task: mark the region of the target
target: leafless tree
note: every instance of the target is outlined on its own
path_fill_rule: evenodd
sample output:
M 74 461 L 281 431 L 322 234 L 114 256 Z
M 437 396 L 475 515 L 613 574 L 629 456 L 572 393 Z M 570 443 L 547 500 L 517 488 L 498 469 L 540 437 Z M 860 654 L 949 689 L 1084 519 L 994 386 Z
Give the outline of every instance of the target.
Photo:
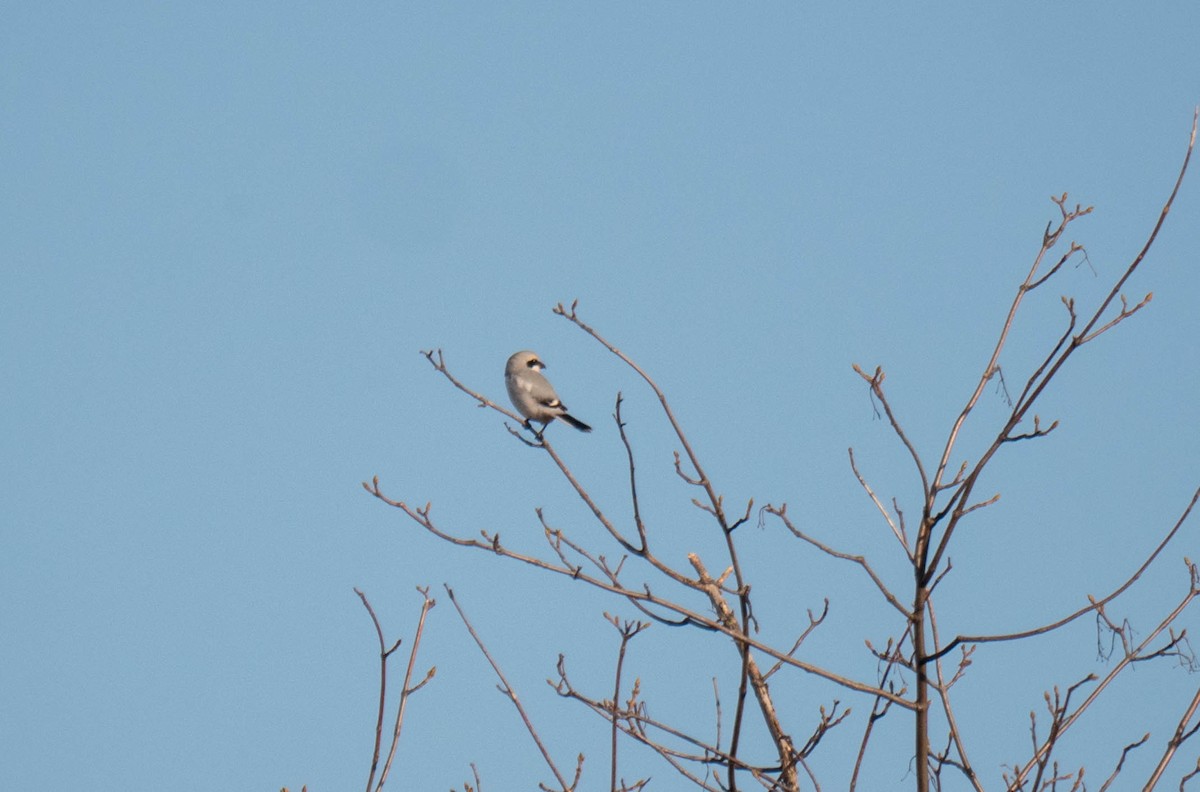
M 576 303 L 553 311 L 631 369 L 657 400 L 678 444 L 673 472 L 696 493 L 692 503 L 705 514 L 723 549 L 718 559 L 691 552 L 683 565 L 669 561 L 643 515 L 635 448 L 618 392 L 612 417 L 624 449 L 631 521 L 621 521 L 596 497 L 545 435 L 526 429 L 522 418 L 453 375 L 440 349 L 423 353 L 436 372 L 478 404 L 512 420 L 508 429 L 517 440 L 549 458 L 603 530 L 610 547 L 591 546 L 566 529 L 555 527 L 538 511 L 546 544 L 541 554 L 521 552 L 502 542 L 496 530 L 466 536 L 436 521 L 431 505 L 418 506 L 386 496 L 377 477 L 364 488 L 437 538 L 456 547 L 479 550 L 607 593 L 634 613 L 633 619 L 605 614 L 619 639 L 610 691 L 586 691 L 574 683 L 560 654 L 553 683 L 558 694 L 585 707 L 610 724 L 608 788 L 637 791 L 647 782 L 621 778 L 618 749 L 624 738 L 653 752 L 695 787 L 713 792 L 760 787 L 769 790 L 821 789 L 810 757 L 835 733 L 857 745 L 857 760 L 845 773 L 853 791 L 879 725 L 885 717 L 908 719 L 913 739 L 912 785 L 921 792 L 955 781 L 979 792 L 1002 785 L 1005 790 L 1084 789 L 1084 768 L 1061 765 L 1055 749 L 1119 676 L 1141 662 L 1170 660 L 1195 665 L 1186 633 L 1174 625 L 1200 592 L 1200 573 L 1189 559 L 1177 599 L 1162 604 L 1156 626 L 1138 634 L 1113 611 L 1113 602 L 1137 584 L 1183 528 L 1200 495 L 1196 489 L 1147 555 L 1131 564 L 1121 585 L 1036 627 L 1003 633 L 942 635 L 935 607 L 937 589 L 952 571 L 949 551 L 964 522 L 999 499 L 999 493 L 979 491 L 983 473 L 997 456 L 1014 444 L 1046 438 L 1059 424 L 1045 421 L 1034 411 L 1067 362 L 1150 304 L 1151 294 L 1132 303 L 1123 295 L 1128 281 L 1142 265 L 1171 208 L 1187 169 L 1196 137 L 1196 117 L 1178 178 L 1143 246 L 1097 304 L 1083 307 L 1065 296 L 1061 334 L 1047 340 L 1039 361 L 1026 373 L 1001 372 L 1000 361 L 1025 299 L 1087 255 L 1083 245 L 1066 241 L 1068 230 L 1092 209 L 1054 197 L 1057 215 L 1041 235 L 1040 248 L 1019 285 L 969 398 L 952 421 L 938 454 L 928 456 L 912 441 L 885 385 L 885 370 L 853 367 L 910 461 L 921 488 L 910 501 L 921 505 L 914 519 L 873 489 L 851 448 L 848 466 L 887 529 L 888 543 L 872 553 L 900 553 L 911 573 L 911 588 L 891 586 L 868 556 L 846 552 L 792 520 L 785 504 L 761 506 L 757 515 L 777 521 L 792 537 L 866 577 L 895 622 L 894 633 L 881 645 L 866 642 L 878 668 L 875 678 L 863 678 L 805 658 L 805 641 L 825 624 L 829 603 L 783 645 L 761 639 L 760 624 L 772 614 L 752 596 L 754 571 L 742 562 L 738 533 L 756 514 L 753 501 L 730 507 L 695 450 L 663 390 L 646 371 L 579 315 Z M 1044 714 L 1030 713 L 1028 755 L 1007 767 L 999 778 L 990 778 L 973 763 L 954 707 L 954 688 L 992 644 L 1033 641 L 1089 617 L 1117 648 L 1107 668 L 1046 692 Z M 717 716 L 711 736 L 653 717 L 627 667 L 627 647 L 652 623 L 678 630 L 697 630 L 724 641 L 739 669 L 731 702 L 714 692 Z M 1004 380 L 1008 411 L 977 458 L 954 466 L 965 425 L 979 430 L 976 409 L 989 384 Z M 581 754 L 572 772 L 561 771 L 499 667 L 456 600 L 455 605 L 537 745 L 555 781 L 542 789 L 576 790 L 585 769 Z M 812 716 L 782 709 L 773 687 L 779 674 L 802 674 L 827 692 L 829 703 Z M 1199 728 L 1200 692 L 1180 712 L 1145 790 L 1159 785 L 1170 760 Z M 1100 789 L 1111 788 L 1131 752 L 1151 743 L 1149 734 L 1123 748 Z M 379 759 L 386 685 L 382 686 L 372 780 Z M 394 732 L 398 738 L 411 677 L 412 660 Z M 390 653 L 377 622 L 383 679 Z

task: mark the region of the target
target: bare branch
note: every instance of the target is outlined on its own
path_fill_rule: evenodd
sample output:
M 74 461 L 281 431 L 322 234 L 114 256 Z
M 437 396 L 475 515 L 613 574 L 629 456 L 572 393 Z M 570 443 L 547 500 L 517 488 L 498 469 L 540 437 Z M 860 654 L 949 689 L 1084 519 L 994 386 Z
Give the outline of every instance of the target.
M 1130 653 L 1117 662 L 1113 669 L 1103 678 L 1087 698 L 1071 713 L 1067 715 L 1067 704 L 1063 702 L 1060 719 L 1056 724 L 1052 734 L 1041 746 L 1035 749 L 1034 755 L 1015 777 L 1017 781 L 1023 779 L 1034 767 L 1044 763 L 1055 743 L 1082 715 L 1117 676 L 1134 662 L 1158 636 L 1172 624 L 1200 592 L 1200 577 L 1194 564 L 1189 564 L 1190 583 L 1188 591 L 1178 604 L 1142 642 Z
M 386 701 L 387 660 L 392 651 L 386 647 L 385 641 L 381 625 L 365 594 L 356 587 L 354 590 L 361 600 L 369 615 L 375 628 L 380 649 L 380 687 L 374 745 L 369 775 L 366 787 L 366 792 L 371 792 L 380 756 L 383 724 Z M 399 646 L 398 640 L 393 649 Z
M 775 515 L 782 520 L 784 524 L 792 534 L 832 557 L 852 562 L 860 566 L 866 573 L 882 594 L 888 603 L 907 619 L 911 619 L 911 614 L 891 591 L 887 587 L 874 571 L 863 556 L 844 553 L 833 549 L 796 528 L 786 513 L 786 503 L 777 508 L 769 504 L 763 509 L 768 513 Z
M 1150 737 L 1150 733 L 1147 732 L 1140 740 L 1125 746 L 1121 753 L 1121 757 L 1113 771 L 1101 787 L 1100 792 L 1106 792 L 1121 771 L 1125 761 L 1131 751 L 1146 743 Z
M 1079 345 L 1087 343 L 1136 313 L 1150 303 L 1154 294 L 1150 292 L 1136 305 L 1132 308 L 1128 308 L 1127 299 L 1123 294 L 1119 296 L 1122 306 L 1117 316 L 1099 328 L 1087 334 L 1081 334 L 1078 340 Z
M 416 658 L 423 633 L 427 614 L 436 605 L 436 601 L 428 596 L 428 588 L 417 587 L 424 599 L 403 683 L 389 752 L 375 789 L 379 792 L 386 782 L 398 746 L 408 699 L 436 675 L 436 666 L 430 668 L 421 682 L 413 686 L 411 681 Z M 399 639 L 390 648 L 386 648 L 382 628 L 374 610 L 366 596 L 360 589 L 355 590 L 367 611 L 375 628 L 380 648 L 380 688 L 375 739 L 371 766 L 366 788 L 367 792 L 371 791 L 380 756 L 383 718 L 386 700 L 387 676 L 387 664 L 390 657 L 400 645 Z
M 1194 493 L 1189 503 L 1176 523 L 1146 559 L 1125 582 L 1106 596 L 1098 600 L 1093 600 L 1086 606 L 1058 620 L 1033 629 L 1011 633 L 991 635 L 959 635 L 931 658 L 936 659 L 944 655 L 962 643 L 985 643 L 1017 640 L 1054 631 L 1114 600 L 1131 587 L 1144 573 L 1183 526 L 1200 497 L 1200 487 Z
M 581 773 L 583 760 L 582 753 L 578 758 L 574 782 L 568 783 L 555 764 L 532 722 L 528 716 L 516 692 L 508 682 L 500 668 L 475 630 L 457 600 L 453 590 L 446 584 L 445 588 L 451 601 L 471 636 L 501 682 L 500 690 L 508 697 L 517 710 L 525 726 L 538 748 L 544 760 L 554 775 L 562 792 L 574 792 Z
M 1016 435 L 1007 435 L 1002 438 L 1002 442 L 1016 442 L 1022 440 L 1038 438 L 1047 436 L 1059 426 L 1059 421 L 1054 420 L 1049 427 L 1042 429 L 1040 425 L 1040 416 L 1034 415 L 1034 429 L 1029 432 Z
M 619 391 L 616 397 L 614 419 L 618 428 L 620 437 L 626 450 L 628 462 L 630 485 L 630 498 L 634 514 L 635 525 L 639 538 L 641 551 L 645 553 L 647 546 L 647 533 L 641 514 L 637 488 L 635 465 L 632 448 L 626 430 L 626 425 L 622 418 L 621 411 L 623 400 L 622 395 Z
M 617 617 L 604 613 L 605 617 L 618 631 L 621 637 L 614 675 L 614 689 L 612 703 L 611 723 L 610 766 L 610 789 L 617 790 L 618 756 L 618 737 L 619 731 L 617 714 L 621 693 L 621 682 L 623 673 L 624 663 L 629 642 L 641 632 L 649 628 L 650 624 L 645 622 L 620 621 Z
M 919 454 L 907 436 L 891 408 L 882 387 L 885 375 L 881 367 L 877 367 L 872 375 L 867 375 L 859 365 L 853 363 L 852 367 L 869 385 L 872 393 L 879 401 L 883 408 L 893 430 L 909 452 L 921 480 L 923 497 L 928 498 L 931 490 L 929 481 Z
M 1145 786 L 1146 791 L 1154 788 L 1165 771 L 1167 766 L 1180 746 L 1200 729 L 1200 724 L 1192 726 L 1189 730 L 1188 726 L 1200 705 L 1200 689 L 1198 689 L 1180 719 L 1173 735 L 1168 742 L 1163 754 Z
M 1068 211 L 1065 207 L 1067 196 L 1064 192 L 1061 198 L 1052 199 L 1058 206 L 1062 216 L 1058 227 L 1052 232 L 1049 223 L 1043 237 L 1043 242 L 1023 283 L 1019 286 L 1004 322 L 995 346 L 973 392 L 952 427 L 936 470 L 933 482 L 935 490 L 940 488 L 944 472 L 962 427 L 977 403 L 984 389 L 996 370 L 1001 352 L 1005 346 L 1019 308 L 1026 294 L 1045 280 L 1036 277 L 1046 254 L 1056 243 L 1068 225 L 1075 220 L 1091 212 L 1091 206 L 1085 209 L 1078 206 L 1074 211 Z M 1065 257 L 1051 270 L 1051 274 L 1058 269 L 1067 257 Z
M 785 789 L 795 789 L 799 786 L 795 768 L 798 753 L 791 739 L 783 730 L 766 678 L 758 667 L 746 644 L 742 644 L 743 677 L 748 680 L 752 688 L 764 721 L 779 754 L 782 779 Z M 688 557 L 716 612 L 719 621 L 731 631 L 737 630 L 741 624 L 726 600 L 717 581 L 713 580 L 697 555 L 693 552 Z M 736 742 L 731 742 L 731 753 L 736 753 Z M 734 768 L 730 766 L 731 775 Z
M 825 597 L 822 613 L 815 617 L 811 609 L 807 609 L 807 615 L 810 623 L 795 641 L 792 646 L 787 652 L 787 656 L 793 656 L 806 639 L 816 627 L 823 623 L 829 612 L 829 600 Z M 764 678 L 769 678 L 777 672 L 783 665 L 782 661 L 777 661 L 773 666 L 764 673 Z
M 945 679 L 940 659 L 935 661 L 934 665 L 937 682 L 936 687 L 948 727 L 948 743 L 943 762 L 959 769 L 977 792 L 983 792 L 983 787 L 968 757 L 950 699 L 949 690 L 961 677 L 971 662 L 970 657 L 974 650 L 974 647 L 965 647 L 959 666 L 953 678 L 948 683 Z M 940 640 L 932 597 L 926 602 L 933 641 L 933 648 L 937 650 Z M 961 761 L 951 761 L 948 756 L 949 745 L 953 745 Z
M 439 373 L 443 375 L 457 388 L 470 396 L 477 401 L 480 408 L 491 408 L 509 417 L 519 424 L 528 427 L 528 423 L 525 418 L 499 405 L 475 391 L 471 390 L 451 374 L 445 364 L 443 353 L 441 349 L 422 350 L 421 353 Z
M 909 545 L 902 523 L 898 525 L 892 518 L 858 469 L 854 455 L 853 447 L 848 449 L 851 468 L 855 476 L 874 504 L 884 518 L 892 532 L 904 550 L 909 560 L 913 561 L 913 553 Z
M 721 514 L 720 499 L 674 414 L 664 393 L 650 376 L 627 356 L 578 317 L 576 310 L 578 302 L 576 299 L 568 310 L 559 302 L 552 311 L 574 324 L 602 345 L 636 372 L 656 395 L 667 418 L 682 446 L 697 477 L 693 483 L 703 487 L 708 495 L 710 504 L 716 514 Z

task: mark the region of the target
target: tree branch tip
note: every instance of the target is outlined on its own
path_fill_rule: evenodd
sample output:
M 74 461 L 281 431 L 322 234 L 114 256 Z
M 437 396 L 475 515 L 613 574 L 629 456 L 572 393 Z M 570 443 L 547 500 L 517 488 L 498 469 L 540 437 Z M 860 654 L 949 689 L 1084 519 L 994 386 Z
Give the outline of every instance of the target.
M 576 310 L 579 303 L 579 298 L 576 298 L 572 301 L 569 314 L 562 301 L 558 303 L 552 308 L 552 312 L 563 317 L 574 320 L 576 317 Z

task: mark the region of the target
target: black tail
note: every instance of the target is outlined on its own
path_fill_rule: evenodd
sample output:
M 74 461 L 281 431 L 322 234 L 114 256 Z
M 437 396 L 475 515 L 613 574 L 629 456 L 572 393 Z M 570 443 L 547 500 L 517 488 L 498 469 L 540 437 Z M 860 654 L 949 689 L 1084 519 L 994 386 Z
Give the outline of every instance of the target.
M 557 417 L 566 423 L 583 432 L 591 432 L 593 428 L 566 413 L 563 413 L 557 416 Z

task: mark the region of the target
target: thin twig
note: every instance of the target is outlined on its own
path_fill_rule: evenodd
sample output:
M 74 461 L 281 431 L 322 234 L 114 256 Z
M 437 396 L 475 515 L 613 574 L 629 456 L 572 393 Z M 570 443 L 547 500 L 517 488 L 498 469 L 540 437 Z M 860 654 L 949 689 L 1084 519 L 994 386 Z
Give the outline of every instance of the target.
M 913 550 L 909 547 L 907 538 L 902 525 L 898 525 L 892 518 L 890 514 L 881 502 L 858 469 L 854 455 L 853 448 L 849 448 L 848 452 L 852 471 L 859 482 L 887 523 L 897 540 L 901 545 L 910 561 L 913 561 Z
M 786 512 L 786 503 L 777 508 L 769 504 L 763 510 L 778 517 L 793 535 L 832 557 L 854 563 L 861 567 L 884 597 L 899 613 L 907 619 L 911 619 L 911 614 L 874 571 L 864 556 L 845 553 L 832 548 L 799 530 L 791 521 Z
M 526 728 L 558 782 L 563 792 L 572 792 L 574 785 L 568 783 L 555 764 L 532 722 L 528 716 L 515 691 L 508 682 L 499 666 L 475 630 L 456 598 L 453 589 L 444 584 L 451 601 L 471 636 L 493 669 L 501 683 L 500 689 L 510 700 L 516 708 Z
M 385 503 L 401 510 L 411 519 L 439 538 L 454 544 L 486 551 L 548 571 L 556 573 L 623 597 L 632 603 L 647 603 L 678 614 L 688 623 L 723 634 L 800 670 L 862 693 L 881 696 L 908 710 L 914 709 L 914 703 L 901 696 L 843 676 L 816 665 L 787 656 L 785 652 L 770 646 L 739 629 L 730 629 L 719 621 L 681 604 L 655 595 L 647 588 L 640 590 L 628 588 L 613 580 L 606 581 L 587 574 L 575 567 L 558 566 L 536 557 L 518 553 L 502 545 L 498 535 L 481 532 L 482 540 L 462 538 L 445 532 L 435 524 L 430 516 L 431 505 L 427 503 L 424 507 L 414 507 L 386 496 L 379 487 L 378 477 L 374 477 L 371 483 L 362 483 L 365 490 Z
M 1200 593 L 1200 577 L 1194 564 L 1188 564 L 1190 578 L 1188 592 L 1176 606 L 1144 640 L 1130 653 L 1120 659 L 1114 667 L 1098 684 L 1085 700 L 1069 716 L 1064 712 L 1060 722 L 1056 723 L 1053 735 L 1034 751 L 1034 755 L 1015 777 L 1015 782 L 1019 782 L 1036 766 L 1044 762 L 1057 741 L 1082 715 L 1118 675 L 1132 664 L 1158 635 L 1169 627 Z
M 1163 754 L 1144 788 L 1146 790 L 1152 790 L 1156 785 L 1165 771 L 1167 766 L 1182 743 L 1196 733 L 1198 727 L 1194 726 L 1188 730 L 1188 726 L 1200 705 L 1200 688 L 1196 693 L 1178 722 L 1176 730 L 1168 742 Z
M 1094 611 L 1113 601 L 1131 587 L 1143 574 L 1160 554 L 1185 523 L 1200 498 L 1200 487 L 1194 493 L 1189 503 L 1175 524 L 1140 566 L 1117 588 L 1101 599 L 1093 599 L 1089 604 L 1058 620 L 1035 628 L 1019 632 L 990 635 L 959 635 L 939 651 L 931 655 L 931 659 L 938 659 L 963 643 L 970 644 L 1011 641 L 1048 633 L 1058 629 L 1086 614 Z
M 1150 734 L 1148 731 L 1140 740 L 1125 746 L 1121 753 L 1120 759 L 1113 771 L 1101 787 L 1099 792 L 1106 792 L 1110 787 L 1123 768 L 1124 763 L 1130 752 L 1135 749 L 1146 743 L 1150 739 Z
M 379 645 L 380 663 L 380 683 L 373 753 L 368 780 L 366 786 L 366 792 L 371 792 L 380 756 L 383 724 L 386 704 L 387 672 L 387 662 L 390 655 L 400 644 L 399 639 L 389 650 L 386 646 L 381 625 L 366 595 L 356 587 L 354 590 L 361 600 L 369 615 L 375 628 Z
M 413 641 L 401 691 L 400 701 L 397 710 L 391 746 L 375 792 L 380 792 L 389 774 L 398 746 L 407 705 L 410 696 L 430 681 L 436 673 L 436 665 L 430 668 L 423 679 L 415 686 L 411 685 L 412 676 L 428 613 L 436 604 L 436 600 L 428 596 L 428 588 L 418 588 L 424 599 Z

